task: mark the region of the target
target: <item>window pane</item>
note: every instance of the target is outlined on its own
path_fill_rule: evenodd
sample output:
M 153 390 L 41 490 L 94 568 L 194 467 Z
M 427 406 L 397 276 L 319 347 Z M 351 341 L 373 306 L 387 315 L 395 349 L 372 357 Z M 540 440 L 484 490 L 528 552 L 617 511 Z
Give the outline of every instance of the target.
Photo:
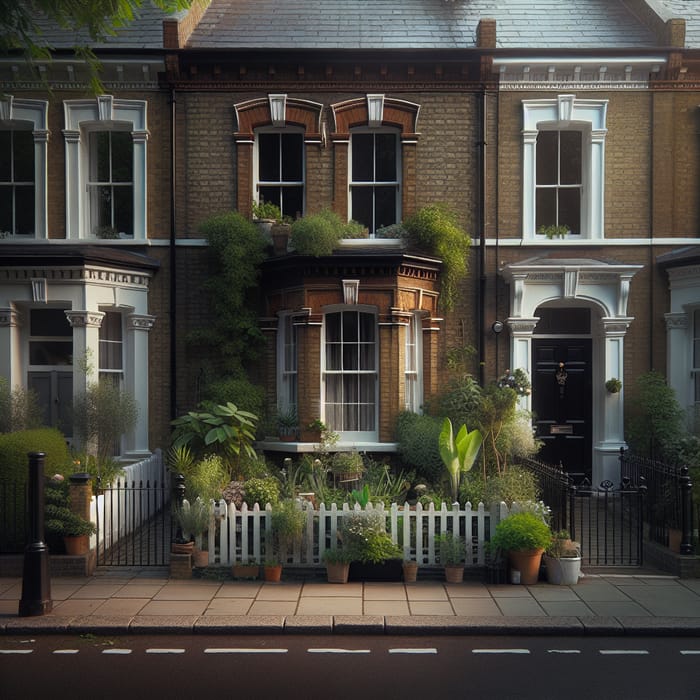
M 0 182 L 8 182 L 12 181 L 12 173 L 11 166 L 12 162 L 11 145 L 11 132 L 8 130 L 2 130 L 0 133 Z
M 581 184 L 581 154 L 582 134 L 578 131 L 562 131 L 560 134 L 560 184 Z
M 548 226 L 556 222 L 556 189 L 552 188 L 543 189 L 541 188 L 536 190 L 536 229 L 542 226 Z
M 372 182 L 374 179 L 374 136 L 371 134 L 353 134 L 351 142 L 352 144 L 352 181 L 357 182 Z
M 16 228 L 15 233 L 18 235 L 34 235 L 34 222 L 35 212 L 34 203 L 35 197 L 33 184 L 26 186 L 17 186 L 15 189 L 15 222 Z
M 558 161 L 557 150 L 558 132 L 554 131 L 540 131 L 537 136 L 536 155 L 536 182 L 538 185 L 549 184 L 557 184 L 557 167 Z
M 358 341 L 358 313 L 353 311 L 343 312 L 343 340 L 345 343 Z
M 373 188 L 369 187 L 360 187 L 356 186 L 351 189 L 351 218 L 367 227 L 370 231 L 374 231 L 373 212 Z
M 303 186 L 297 186 L 293 187 L 284 187 L 282 191 L 282 214 L 285 216 L 289 216 L 295 219 L 299 217 L 303 214 L 304 208 L 303 204 L 304 192 Z
M 14 147 L 14 178 L 15 182 L 34 182 L 34 139 L 31 131 L 13 131 Z
M 359 368 L 358 361 L 359 361 L 358 354 L 358 350 L 356 345 L 343 345 L 343 370 L 347 371 L 350 370 L 356 370 Z
M 89 133 L 90 155 L 90 182 L 110 182 L 109 143 L 109 132 L 105 131 L 99 131 Z
M 121 314 L 117 312 L 106 312 L 99 330 L 99 340 L 122 341 L 122 321 Z
M 330 371 L 339 371 L 342 369 L 341 362 L 341 350 L 342 346 L 338 343 L 326 343 L 326 369 Z
M 274 204 L 280 206 L 280 186 L 260 186 L 259 189 L 259 202 L 266 202 Z
M 360 370 L 375 370 L 375 345 L 364 343 L 359 346 L 360 360 Z
M 270 182 L 280 182 L 280 135 L 273 133 L 259 133 L 258 139 L 259 180 Z
M 325 324 L 326 342 L 340 342 L 341 338 L 340 331 L 340 318 L 341 314 L 338 312 L 325 314 Z
M 373 342 L 375 338 L 375 328 L 376 328 L 374 315 L 369 313 L 359 313 L 360 331 L 360 340 L 366 342 Z
M 303 139 L 302 134 L 298 133 L 282 134 L 282 181 L 299 181 L 303 180 Z
M 375 194 L 375 227 L 370 230 L 374 231 L 381 227 L 397 223 L 396 202 L 396 187 L 392 185 L 388 187 L 378 187 L 374 188 Z
M 30 365 L 71 365 L 73 346 L 72 341 L 31 341 L 29 345 Z
M 35 336 L 72 337 L 72 329 L 70 325 L 63 309 L 32 309 L 30 312 L 30 335 Z
M 580 233 L 580 190 L 577 188 L 565 188 L 559 190 L 559 210 L 558 223 L 561 225 L 567 225 L 571 229 L 572 233 Z
M 367 404 L 374 403 L 375 393 L 376 377 L 373 375 L 360 375 L 360 394 L 359 398 L 360 402 Z
M 89 187 L 90 197 L 91 233 L 96 236 L 96 228 L 104 226 L 112 226 L 112 187 L 107 185 L 101 186 L 93 186 Z
M 112 182 L 131 182 L 133 178 L 133 144 L 130 132 L 116 131 L 111 133 L 112 153 Z
M 114 226 L 118 232 L 128 235 L 133 235 L 133 190 L 132 186 L 114 186 Z
M 0 186 L 0 232 L 13 232 L 13 203 L 12 205 L 13 190 L 13 186 Z
M 122 370 L 122 346 L 121 342 L 104 341 L 100 341 L 99 346 L 99 370 Z
M 396 148 L 397 138 L 395 134 L 385 134 L 376 134 L 376 173 L 375 180 L 378 182 L 395 182 L 397 178 L 396 175 Z

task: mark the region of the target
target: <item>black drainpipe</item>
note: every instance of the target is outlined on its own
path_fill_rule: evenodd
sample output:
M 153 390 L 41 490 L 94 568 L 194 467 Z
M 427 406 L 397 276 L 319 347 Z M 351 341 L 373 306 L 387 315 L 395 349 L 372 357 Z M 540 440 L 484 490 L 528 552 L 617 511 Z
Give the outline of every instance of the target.
M 169 257 L 170 276 L 169 287 L 169 298 L 170 308 L 169 312 L 170 326 L 170 410 L 171 420 L 177 417 L 177 366 L 176 299 L 177 285 L 176 262 L 176 216 L 175 199 L 176 177 L 176 108 L 175 89 L 171 87 L 170 105 L 171 109 L 171 140 L 170 144 L 171 156 L 170 195 L 170 234 Z
M 480 107 L 480 139 L 477 144 L 478 148 L 479 174 L 479 193 L 478 200 L 479 213 L 478 217 L 479 239 L 479 271 L 478 337 L 479 381 L 481 386 L 485 387 L 485 335 L 486 331 L 485 310 L 486 284 L 486 272 L 485 255 L 486 251 L 485 234 L 485 207 L 486 167 L 485 149 L 486 143 L 486 121 L 487 117 L 486 100 L 486 88 L 482 84 Z

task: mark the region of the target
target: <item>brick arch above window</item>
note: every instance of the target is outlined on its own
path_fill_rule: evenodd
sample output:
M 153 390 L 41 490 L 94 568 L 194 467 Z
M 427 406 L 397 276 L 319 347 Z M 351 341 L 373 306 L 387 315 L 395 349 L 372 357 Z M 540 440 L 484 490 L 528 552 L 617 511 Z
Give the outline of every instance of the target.
M 356 127 L 369 125 L 374 117 L 370 114 L 372 97 L 380 98 L 382 106 L 381 127 L 392 127 L 400 129 L 402 140 L 416 138 L 417 123 L 420 109 L 420 105 L 407 101 L 389 97 L 367 95 L 331 105 L 335 123 L 335 130 L 331 137 L 335 140 L 348 138 L 351 129 Z
M 272 105 L 283 103 L 283 116 L 284 126 L 292 126 L 304 128 L 306 143 L 321 142 L 321 116 L 323 108 L 322 104 L 306 100 L 280 95 L 271 95 L 266 97 L 257 98 L 233 105 L 238 123 L 238 128 L 234 135 L 236 141 L 243 142 L 254 139 L 254 132 L 257 128 L 276 125 Z M 273 98 L 284 98 L 278 100 Z

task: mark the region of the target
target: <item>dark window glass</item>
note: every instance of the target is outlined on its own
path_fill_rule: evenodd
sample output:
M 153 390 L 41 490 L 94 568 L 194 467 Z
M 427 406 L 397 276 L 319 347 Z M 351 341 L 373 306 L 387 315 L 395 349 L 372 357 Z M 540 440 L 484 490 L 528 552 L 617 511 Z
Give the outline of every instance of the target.
M 114 226 L 118 232 L 122 232 L 128 235 L 132 235 L 133 231 L 133 188 L 129 186 L 127 187 L 114 187 Z
M 72 337 L 72 330 L 63 309 L 32 309 L 30 313 L 30 334 L 33 336 L 48 336 L 59 337 L 63 336 Z
M 18 235 L 34 235 L 34 218 L 35 192 L 33 184 L 26 186 L 15 186 L 15 233 Z
M 566 225 L 570 227 L 571 232 L 576 234 L 580 232 L 580 190 L 577 188 L 568 189 L 564 188 L 558 191 L 559 197 L 559 206 L 558 221 L 560 225 Z
M 0 186 L 0 231 L 13 231 L 13 188 L 10 186 Z
M 560 184 L 564 185 L 569 184 L 581 184 L 581 158 L 582 136 L 581 132 L 577 131 L 560 131 Z
M 33 132 L 26 130 L 13 132 L 14 150 L 14 182 L 34 182 L 34 141 Z
M 258 138 L 259 176 L 259 181 L 270 182 L 280 182 L 280 135 L 275 133 L 259 133 Z
M 556 188 L 548 188 L 546 189 L 537 189 L 536 194 L 536 227 L 544 226 L 548 226 L 552 224 L 556 221 Z
M 557 168 L 558 164 L 557 145 L 557 140 L 558 132 L 552 131 L 540 131 L 537 136 L 536 155 L 536 181 L 538 185 L 552 185 L 557 184 Z
M 133 144 L 130 132 L 110 132 L 112 144 L 112 182 L 131 182 L 133 175 Z
M 590 309 L 582 308 L 555 308 L 541 307 L 536 310 L 535 315 L 539 320 L 534 330 L 534 334 L 588 334 L 591 332 Z
M 373 231 L 378 228 L 396 223 L 397 219 L 396 198 L 397 189 L 395 185 L 384 187 L 379 186 L 374 188 L 375 200 L 375 209 L 374 226 L 368 227 Z
M 351 193 L 352 218 L 367 227 L 370 231 L 374 231 L 373 222 L 373 188 L 369 187 L 356 186 L 352 188 Z
M 282 181 L 303 181 L 303 139 L 302 134 L 298 133 L 282 134 Z
M 397 178 L 396 169 L 396 147 L 397 139 L 395 134 L 389 134 L 385 133 L 376 135 L 376 171 L 375 180 L 378 182 L 395 182 Z
M 11 150 L 12 138 L 12 132 L 8 130 L 2 130 L 0 133 L 0 182 L 12 182 L 12 154 Z
M 374 181 L 374 134 L 354 134 L 351 141 L 352 145 L 352 178 L 353 182 L 370 182 Z

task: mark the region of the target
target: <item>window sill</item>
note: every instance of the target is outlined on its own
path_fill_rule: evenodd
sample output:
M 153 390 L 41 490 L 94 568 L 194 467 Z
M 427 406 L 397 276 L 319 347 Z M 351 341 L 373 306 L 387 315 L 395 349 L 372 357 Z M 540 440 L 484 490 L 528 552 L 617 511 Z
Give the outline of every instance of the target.
M 311 442 L 286 442 L 270 438 L 256 442 L 256 448 L 265 451 L 295 454 L 319 452 L 319 444 Z M 398 443 L 392 442 L 385 443 L 364 441 L 358 442 L 339 441 L 327 449 L 327 451 L 334 452 L 348 451 L 375 452 L 384 452 L 393 453 L 398 451 Z

